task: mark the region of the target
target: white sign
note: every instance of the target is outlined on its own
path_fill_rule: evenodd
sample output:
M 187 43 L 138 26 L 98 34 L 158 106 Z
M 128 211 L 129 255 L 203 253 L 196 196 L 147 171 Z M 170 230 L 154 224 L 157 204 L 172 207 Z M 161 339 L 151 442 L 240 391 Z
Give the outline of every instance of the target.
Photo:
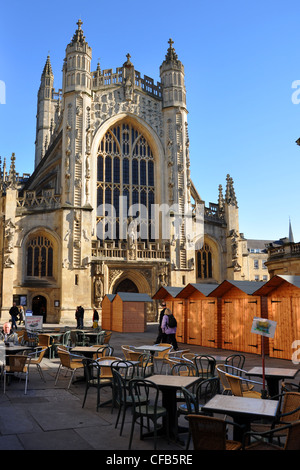
M 26 329 L 35 330 L 42 330 L 43 326 L 43 316 L 35 316 L 37 315 L 31 316 L 27 316 L 26 314 L 25 321 L 25 327 Z
M 259 334 L 266 337 L 273 338 L 275 333 L 277 322 L 268 319 L 262 318 L 254 317 L 252 326 L 251 333 Z

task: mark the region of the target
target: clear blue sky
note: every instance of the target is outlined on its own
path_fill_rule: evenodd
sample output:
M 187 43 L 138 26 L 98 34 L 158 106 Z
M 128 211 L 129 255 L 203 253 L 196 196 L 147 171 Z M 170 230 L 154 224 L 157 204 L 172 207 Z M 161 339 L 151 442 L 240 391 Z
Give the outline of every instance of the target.
M 16 153 L 16 169 L 20 173 L 33 171 L 37 91 L 47 54 L 50 53 L 56 89 L 61 87 L 63 61 L 66 46 L 75 32 L 77 19 L 82 18 L 84 33 L 93 53 L 92 68 L 96 69 L 98 58 L 102 69 L 109 68 L 115 69 L 123 64 L 129 51 L 136 70 L 159 81 L 159 67 L 164 59 L 170 36 L 174 41 L 174 46 L 179 58 L 185 66 L 192 178 L 202 198 L 206 203 L 217 202 L 219 183 L 225 190 L 227 172 L 232 176 L 239 206 L 240 230 L 247 238 L 268 239 L 274 240 L 287 236 L 290 216 L 295 240 L 300 242 L 299 192 L 299 175 L 300 147 L 294 143 L 300 136 L 300 104 L 292 103 L 293 82 L 300 79 L 300 0 L 216 0 L 156 1 L 144 2 L 133 0 L 128 2 L 92 0 L 86 3 L 76 0 L 44 2 L 15 0 L 1 5 L 0 80 L 5 82 L 6 104 L 0 104 L 0 155 L 10 161 L 11 152 Z

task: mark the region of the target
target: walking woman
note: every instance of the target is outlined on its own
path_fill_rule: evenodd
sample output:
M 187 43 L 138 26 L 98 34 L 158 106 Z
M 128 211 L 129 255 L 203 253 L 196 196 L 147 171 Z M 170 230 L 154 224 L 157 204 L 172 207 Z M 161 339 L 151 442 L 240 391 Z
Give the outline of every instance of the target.
M 174 351 L 178 350 L 178 346 L 176 338 L 177 323 L 170 309 L 166 307 L 165 312 L 165 314 L 162 321 L 162 332 L 166 334 L 167 337 L 166 342 L 170 344 L 172 344 Z

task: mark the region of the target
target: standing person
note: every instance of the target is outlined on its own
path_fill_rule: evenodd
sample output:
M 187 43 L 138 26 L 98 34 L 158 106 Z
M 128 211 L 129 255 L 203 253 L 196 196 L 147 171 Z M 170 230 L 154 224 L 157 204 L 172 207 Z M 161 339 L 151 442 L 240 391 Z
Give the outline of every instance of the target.
M 17 325 L 16 322 L 18 318 L 19 312 L 19 310 L 17 306 L 16 307 L 16 302 L 13 302 L 13 306 L 10 308 L 9 312 L 11 316 L 12 324 L 12 328 L 13 328 L 17 329 Z
M 24 309 L 22 305 L 20 305 L 19 308 L 19 324 L 18 322 L 19 326 L 22 322 L 25 326 L 25 318 Z
M 84 312 L 84 308 L 82 306 L 78 306 L 77 309 L 77 326 L 78 324 L 77 328 L 82 329 L 83 329 L 84 325 L 83 327 Z
M 166 305 L 165 301 L 162 301 L 161 303 L 162 309 L 160 313 L 159 321 L 158 334 L 157 338 L 154 344 L 158 344 L 166 341 L 166 336 L 164 332 L 163 334 L 162 327 L 162 323 L 163 317 L 165 314 L 166 309 Z
M 97 308 L 94 308 L 93 313 L 93 328 L 98 328 L 99 315 L 97 310 L 95 309 Z
M 176 341 L 177 322 L 170 309 L 166 307 L 165 314 L 163 317 L 162 324 L 162 332 L 166 334 L 167 338 L 166 342 L 170 344 L 172 344 L 174 351 L 178 350 L 177 339 Z

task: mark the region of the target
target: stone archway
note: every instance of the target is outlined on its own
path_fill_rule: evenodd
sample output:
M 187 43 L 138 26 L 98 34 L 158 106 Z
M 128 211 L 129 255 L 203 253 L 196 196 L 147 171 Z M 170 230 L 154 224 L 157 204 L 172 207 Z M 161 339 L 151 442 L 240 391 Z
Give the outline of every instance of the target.
M 138 293 L 139 291 L 135 283 L 131 280 L 127 278 L 119 282 L 115 287 L 113 293 L 115 294 L 119 292 L 123 292 Z

